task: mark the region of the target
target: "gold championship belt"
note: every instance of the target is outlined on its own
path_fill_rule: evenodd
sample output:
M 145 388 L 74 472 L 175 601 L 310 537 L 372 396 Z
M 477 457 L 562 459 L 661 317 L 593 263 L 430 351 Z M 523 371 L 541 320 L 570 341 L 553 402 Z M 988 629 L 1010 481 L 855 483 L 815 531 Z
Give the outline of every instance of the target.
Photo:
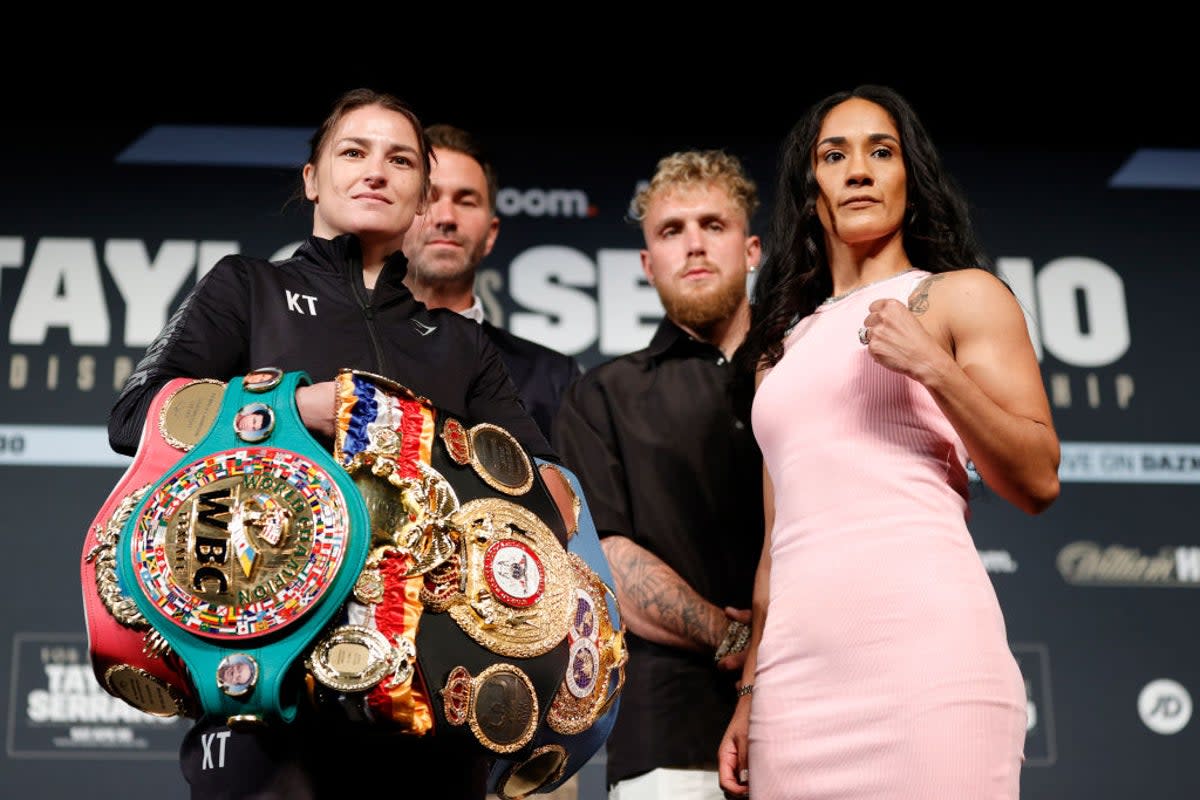
M 200 705 L 186 672 L 186 668 L 121 587 L 117 577 L 117 546 L 120 532 L 153 483 L 205 435 L 216 417 L 226 385 L 222 381 L 176 378 L 159 390 L 149 407 L 135 457 L 106 500 L 86 533 L 81 564 L 81 577 L 90 661 L 99 684 L 110 694 L 148 714 L 163 717 L 198 715 Z
M 338 412 L 334 457 L 349 474 L 367 506 L 371 532 L 370 552 L 341 618 L 320 636 L 306 658 L 309 692 L 318 706 L 346 717 L 416 735 L 456 737 L 467 747 L 503 757 L 511 785 L 544 785 L 567 776 L 572 739 L 613 709 L 623 676 L 623 629 L 607 605 L 610 590 L 587 562 L 567 549 L 577 521 L 564 522 L 536 465 L 522 445 L 503 428 L 485 422 L 472 425 L 440 412 L 428 401 L 386 377 L 345 369 L 337 376 Z M 567 732 L 547 759 L 542 741 L 552 724 Z M 580 624 L 580 602 L 592 610 L 605 603 L 605 611 Z M 540 766 L 510 778 L 515 766 L 533 760 Z
M 140 612 L 185 666 L 203 713 L 228 719 L 229 723 L 292 722 L 305 694 L 297 679 L 303 674 L 302 654 L 341 610 L 366 562 L 369 533 L 366 508 L 354 484 L 325 448 L 305 428 L 295 404 L 295 388 L 311 382 L 306 373 L 260 370 L 227 383 L 216 419 L 204 436 L 151 486 L 119 532 L 116 548 L 116 574 Z

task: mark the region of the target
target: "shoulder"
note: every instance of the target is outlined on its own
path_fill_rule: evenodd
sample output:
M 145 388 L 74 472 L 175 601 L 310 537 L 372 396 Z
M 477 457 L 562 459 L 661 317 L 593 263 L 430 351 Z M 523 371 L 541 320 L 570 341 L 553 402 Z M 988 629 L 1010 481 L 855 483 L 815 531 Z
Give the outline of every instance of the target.
M 973 313 L 980 310 L 980 304 L 990 305 L 995 304 L 1015 304 L 1015 296 L 1010 287 L 998 276 L 986 270 L 977 268 L 966 268 L 942 273 L 930 274 L 920 280 L 909 296 L 908 307 L 915 312 L 937 310 L 941 312 L 958 311 L 965 313 Z
M 975 268 L 968 268 L 928 276 L 920 282 L 909 298 L 909 309 L 918 315 L 928 314 L 931 320 L 946 325 L 956 338 L 971 332 L 997 331 L 1007 329 L 1023 329 L 1025 325 L 1024 312 L 1010 286 L 998 276 L 986 270 Z
M 636 393 L 641 391 L 641 384 L 637 382 L 636 376 L 646 373 L 649 360 L 648 351 L 642 350 L 621 355 L 600 363 L 582 372 L 572 385 L 575 393 L 594 391 L 600 391 L 605 393 L 626 390 Z
M 457 312 L 442 308 L 430 309 L 418 304 L 418 310 L 414 313 L 413 317 L 428 325 L 432 326 L 442 334 L 458 337 L 483 341 L 487 338 L 481 333 L 479 324 L 463 316 Z
M 580 372 L 581 370 L 575 358 L 538 342 L 518 336 L 485 320 L 481 325 L 484 332 L 501 351 L 521 356 L 530 361 L 535 361 L 573 372 Z
M 999 292 L 1011 295 L 1011 291 L 1006 283 L 993 273 L 981 268 L 966 268 L 940 273 L 931 273 L 922 278 L 912 292 L 913 297 L 923 294 L 929 295 L 964 296 L 975 294 L 985 295 Z

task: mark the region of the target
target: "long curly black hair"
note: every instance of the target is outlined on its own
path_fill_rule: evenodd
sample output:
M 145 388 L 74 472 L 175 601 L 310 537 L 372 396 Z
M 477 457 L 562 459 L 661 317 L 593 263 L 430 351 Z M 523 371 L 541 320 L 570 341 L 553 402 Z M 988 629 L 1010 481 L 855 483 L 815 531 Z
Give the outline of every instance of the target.
M 817 214 L 818 185 L 814 173 L 813 154 L 823 121 L 830 110 L 850 98 L 861 98 L 877 104 L 889 112 L 899 131 L 902 156 L 907 176 L 907 210 L 902 233 L 905 252 L 913 266 L 935 273 L 974 267 L 996 272 L 978 241 L 964 194 L 952 176 L 944 168 L 939 154 L 920 119 L 906 99 L 890 87 L 868 84 L 829 95 L 809 108 L 793 127 L 780 147 L 778 181 L 766 239 L 766 256 L 753 290 L 751 328 L 734 358 L 739 371 L 738 391 L 739 409 L 747 413 L 756 370 L 776 364 L 783 354 L 783 340 L 788 330 L 832 294 L 832 280 L 824 245 L 825 233 Z

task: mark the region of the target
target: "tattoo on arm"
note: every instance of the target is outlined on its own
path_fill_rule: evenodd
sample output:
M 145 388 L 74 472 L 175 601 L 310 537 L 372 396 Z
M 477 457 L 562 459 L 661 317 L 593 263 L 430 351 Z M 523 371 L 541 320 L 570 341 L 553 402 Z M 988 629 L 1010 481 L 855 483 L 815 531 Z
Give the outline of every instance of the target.
M 929 276 L 920 283 L 909 298 L 908 307 L 911 312 L 917 316 L 923 315 L 929 308 L 929 292 L 933 282 L 940 280 L 945 276 L 939 274 Z
M 614 559 L 610 557 L 610 563 L 628 601 L 636 605 L 646 617 L 666 629 L 695 643 L 699 647 L 715 647 L 724 634 L 723 617 L 714 620 L 705 600 L 661 560 L 636 548 L 621 548 Z

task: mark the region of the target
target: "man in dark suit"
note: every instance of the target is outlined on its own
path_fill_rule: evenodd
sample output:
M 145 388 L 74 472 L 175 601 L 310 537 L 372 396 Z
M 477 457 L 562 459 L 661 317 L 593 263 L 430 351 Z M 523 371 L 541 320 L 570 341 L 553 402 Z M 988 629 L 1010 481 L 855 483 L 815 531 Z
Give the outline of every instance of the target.
M 427 128 L 435 159 L 431 173 L 432 189 L 427 210 L 416 217 L 405 238 L 403 249 L 409 261 L 405 283 L 416 298 L 431 308 L 449 308 L 479 322 L 499 350 L 523 402 L 548 439 L 562 397 L 569 383 L 583 371 L 575 358 L 530 340 L 521 338 L 486 321 L 481 301 L 474 289 L 476 270 L 494 246 L 500 223 L 495 207 L 498 184 L 495 171 L 478 142 L 467 131 L 440 123 Z

